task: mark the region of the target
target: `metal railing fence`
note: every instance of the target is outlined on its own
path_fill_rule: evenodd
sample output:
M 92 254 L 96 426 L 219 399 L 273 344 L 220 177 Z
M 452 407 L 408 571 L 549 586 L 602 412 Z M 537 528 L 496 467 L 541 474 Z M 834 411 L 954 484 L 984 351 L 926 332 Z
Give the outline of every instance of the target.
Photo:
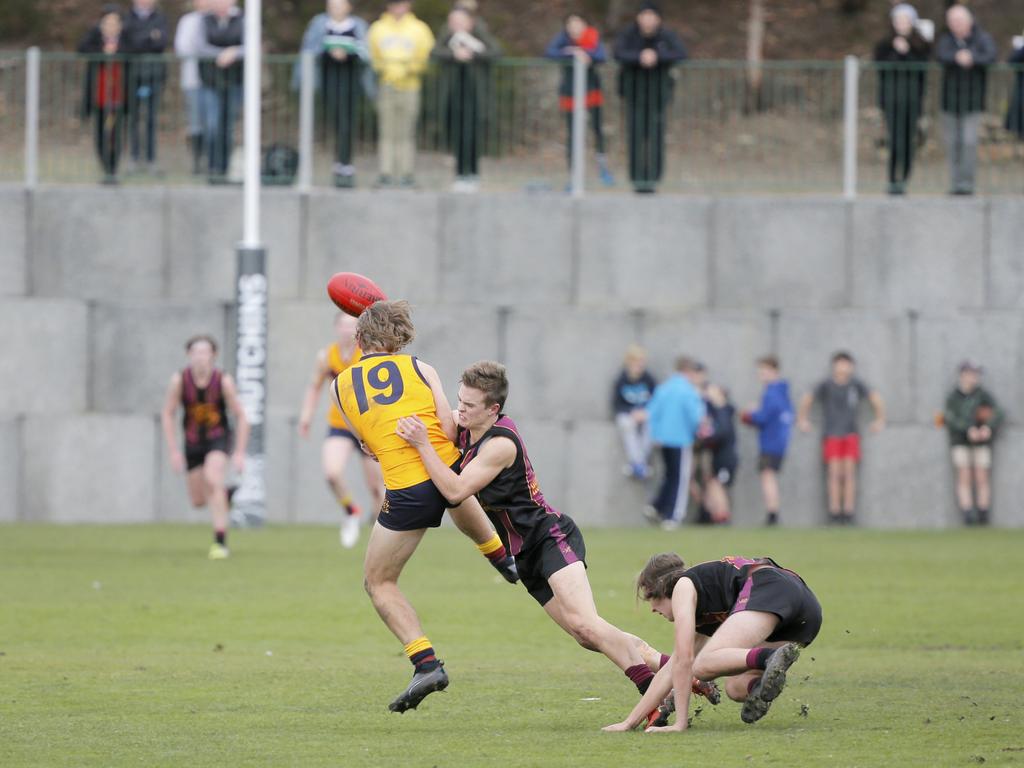
M 583 107 L 579 192 L 623 191 L 649 182 L 660 190 L 693 193 L 878 193 L 887 189 L 892 128 L 879 88 L 894 66 L 861 62 L 764 62 L 753 70 L 747 62 L 695 60 L 676 66 L 659 80 L 637 78 L 613 63 L 599 67 L 604 102 L 600 110 L 604 156 L 615 183 L 605 187 L 599 173 L 593 112 Z M 47 52 L 37 58 L 38 89 L 33 103 L 31 55 L 0 51 L 0 181 L 54 182 L 114 181 L 127 184 L 180 184 L 238 181 L 241 128 L 240 73 L 202 62 L 205 79 L 200 94 L 181 90 L 181 61 L 172 56 L 109 57 Z M 417 188 L 448 189 L 457 176 L 469 176 L 489 189 L 563 190 L 569 188 L 573 117 L 558 101 L 564 64 L 544 60 L 503 59 L 470 71 L 433 63 L 424 77 L 415 132 Z M 378 177 L 378 120 L 373 83 L 361 74 L 346 84 L 328 78 L 319 61 L 306 62 L 312 78 L 302 78 L 300 56 L 264 56 L 261 113 L 266 182 L 326 187 L 336 183 L 340 166 L 351 165 L 356 187 L 372 186 Z M 1024 190 L 1024 145 L 1003 123 L 1021 72 L 1004 64 L 989 68 L 985 110 L 980 121 L 977 192 L 1014 193 Z M 913 132 L 913 167 L 906 187 L 913 193 L 945 193 L 949 187 L 941 104 L 942 70 L 935 64 L 918 66 L 923 90 Z M 196 144 L 195 132 L 216 137 Z M 309 110 L 303 130 L 303 102 Z

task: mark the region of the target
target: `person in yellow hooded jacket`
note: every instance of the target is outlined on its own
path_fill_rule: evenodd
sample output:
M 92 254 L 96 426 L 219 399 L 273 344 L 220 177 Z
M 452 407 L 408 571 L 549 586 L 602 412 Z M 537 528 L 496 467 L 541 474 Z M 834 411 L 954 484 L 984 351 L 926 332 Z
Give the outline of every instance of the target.
M 385 12 L 369 28 L 368 43 L 371 62 L 379 81 L 377 102 L 378 116 L 379 186 L 397 186 L 410 187 L 414 185 L 415 129 L 420 107 L 422 80 L 435 40 L 430 28 L 413 14 L 411 0 L 388 0 Z

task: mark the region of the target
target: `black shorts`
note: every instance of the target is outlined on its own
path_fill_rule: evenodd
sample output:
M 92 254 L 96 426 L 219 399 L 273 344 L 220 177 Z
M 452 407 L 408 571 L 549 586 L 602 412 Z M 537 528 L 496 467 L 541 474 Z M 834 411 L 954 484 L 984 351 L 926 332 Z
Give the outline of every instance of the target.
M 554 595 L 548 583 L 549 577 L 558 571 L 576 562 L 585 562 L 586 550 L 582 534 L 572 519 L 562 514 L 549 529 L 546 535 L 518 554 L 515 558 L 520 580 L 532 597 L 542 606 L 551 600 Z
M 773 454 L 763 453 L 759 455 L 758 466 L 758 471 L 772 470 L 777 472 L 781 470 L 785 458 L 783 454 Z
M 733 609 L 733 614 L 744 609 L 776 614 L 781 619 L 772 634 L 766 639 L 770 641 L 795 641 L 807 646 L 814 640 L 820 629 L 822 621 L 822 609 L 815 595 L 799 577 L 790 572 L 772 567 L 764 567 L 755 571 L 748 580 L 749 596 L 744 606 Z M 743 591 L 748 593 L 748 584 Z
M 220 437 L 194 444 L 186 444 L 184 453 L 186 461 L 187 471 L 191 471 L 200 467 L 204 464 L 206 456 L 210 453 L 215 451 L 219 451 L 227 454 L 230 450 L 230 435 L 224 435 Z
M 349 440 L 362 452 L 359 439 L 349 430 L 345 428 L 329 427 L 325 438 L 332 438 L 336 437 L 345 438 Z
M 408 531 L 440 527 L 445 510 L 454 506 L 444 497 L 430 479 L 409 487 L 398 490 L 386 489 L 384 501 L 377 519 L 383 527 L 396 531 Z M 450 467 L 455 472 L 459 472 L 459 461 Z

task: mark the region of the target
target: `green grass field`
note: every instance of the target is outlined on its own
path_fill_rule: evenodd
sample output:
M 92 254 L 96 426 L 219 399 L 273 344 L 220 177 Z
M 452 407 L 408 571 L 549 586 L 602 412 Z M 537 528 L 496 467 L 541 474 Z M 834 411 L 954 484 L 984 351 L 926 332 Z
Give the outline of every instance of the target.
M 361 591 L 361 550 L 342 551 L 332 528 L 292 527 L 232 533 L 232 560 L 207 562 L 207 531 L 197 527 L 0 527 L 0 766 L 616 766 L 946 766 L 1024 764 L 1024 630 L 1021 570 L 1024 532 L 995 531 L 911 532 L 750 530 L 588 531 L 590 577 L 603 616 L 665 650 L 671 646 L 671 626 L 632 599 L 632 578 L 651 553 L 675 548 L 691 563 L 728 554 L 769 554 L 802 574 L 820 597 L 826 617 L 822 633 L 793 669 L 790 684 L 764 721 L 744 726 L 736 703 L 704 708 L 685 735 L 603 734 L 599 727 L 621 719 L 637 698 L 626 678 L 602 657 L 582 650 L 555 627 L 521 588 L 500 583 L 469 542 L 450 530 L 428 533 L 403 582 L 451 676 L 451 687 L 402 717 L 388 712 L 385 704 L 405 687 L 412 669 Z

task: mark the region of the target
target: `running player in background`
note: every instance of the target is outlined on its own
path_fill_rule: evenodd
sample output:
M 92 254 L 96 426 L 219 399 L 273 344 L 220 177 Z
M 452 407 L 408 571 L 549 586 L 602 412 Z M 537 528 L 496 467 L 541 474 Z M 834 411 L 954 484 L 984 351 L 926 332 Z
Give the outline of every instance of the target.
M 341 545 L 349 549 L 357 543 L 359 535 L 361 510 L 353 500 L 345 481 L 345 469 L 353 453 L 361 457 L 364 478 L 374 506 L 371 514 L 375 517 L 384 500 L 384 487 L 379 464 L 361 451 L 358 440 L 347 427 L 336 405 L 330 401 L 328 416 L 328 430 L 322 446 L 321 457 L 323 471 L 329 487 L 343 511 L 340 533 Z M 301 437 L 308 438 L 319 394 L 325 382 L 332 382 L 339 374 L 360 360 L 361 352 L 355 340 L 356 318 L 340 311 L 333 322 L 337 340 L 318 352 L 313 374 L 305 394 L 300 414 L 298 429 Z
M 514 560 L 492 528 L 479 504 L 471 498 L 456 506 L 448 501 L 431 481 L 417 451 L 395 433 L 399 418 L 416 415 L 426 426 L 430 441 L 449 466 L 457 466 L 461 456 L 454 443 L 455 427 L 452 412 L 435 369 L 412 356 L 399 353 L 415 336 L 407 301 L 378 301 L 362 312 L 357 323 L 356 340 L 363 353 L 361 360 L 344 371 L 333 382 L 332 393 L 350 430 L 365 444 L 366 450 L 379 460 L 385 485 L 385 500 L 369 538 L 365 562 L 365 587 L 379 615 L 403 645 L 415 671 L 408 688 L 388 706 L 393 713 L 414 709 L 430 693 L 448 687 L 448 677 L 429 640 L 424 634 L 417 614 L 396 583 L 427 529 L 440 526 L 446 508 L 451 508 L 452 520 L 509 583 L 518 581 Z
M 417 449 L 435 485 L 453 503 L 477 497 L 515 559 L 523 585 L 549 616 L 584 648 L 605 654 L 644 694 L 665 657 L 638 638 L 615 627 L 598 614 L 586 571 L 584 538 L 572 519 L 551 507 L 544 498 L 516 424 L 502 412 L 509 388 L 505 367 L 496 362 L 482 360 L 462 373 L 458 401 L 458 445 L 464 453 L 459 467 L 449 467 L 448 457 L 440 455 L 430 440 L 426 425 L 416 417 L 399 418 L 396 433 Z
M 678 554 L 664 553 L 651 558 L 637 579 L 637 596 L 651 603 L 651 608 L 675 625 L 675 647 L 671 658 L 656 675 L 644 697 L 624 721 L 605 727 L 604 731 L 626 731 L 641 725 L 669 692 L 674 689 L 675 725 L 647 728 L 648 732 L 685 730 L 688 726 L 689 686 L 694 677 L 707 682 L 726 675 L 725 691 L 732 700 L 743 703 L 740 719 L 749 724 L 761 719 L 785 686 L 787 669 L 798 659 L 800 647 L 811 644 L 819 632 L 822 621 L 821 605 L 801 577 L 767 557 L 755 558 L 728 557 L 687 568 Z
M 198 335 L 189 339 L 185 346 L 188 364 L 184 370 L 172 374 L 160 417 L 172 467 L 177 474 L 187 469 L 187 486 L 190 500 L 195 508 L 209 505 L 214 531 L 214 540 L 209 552 L 210 559 L 226 559 L 229 555 L 226 538 L 229 519 L 229 494 L 225 484 L 229 450 L 234 470 L 243 472 L 249 426 L 232 377 L 214 366 L 217 350 L 216 341 L 209 335 Z M 180 405 L 183 409 L 184 452 L 178 450 L 173 417 Z M 228 415 L 229 410 L 234 419 L 236 431 L 233 451 Z

